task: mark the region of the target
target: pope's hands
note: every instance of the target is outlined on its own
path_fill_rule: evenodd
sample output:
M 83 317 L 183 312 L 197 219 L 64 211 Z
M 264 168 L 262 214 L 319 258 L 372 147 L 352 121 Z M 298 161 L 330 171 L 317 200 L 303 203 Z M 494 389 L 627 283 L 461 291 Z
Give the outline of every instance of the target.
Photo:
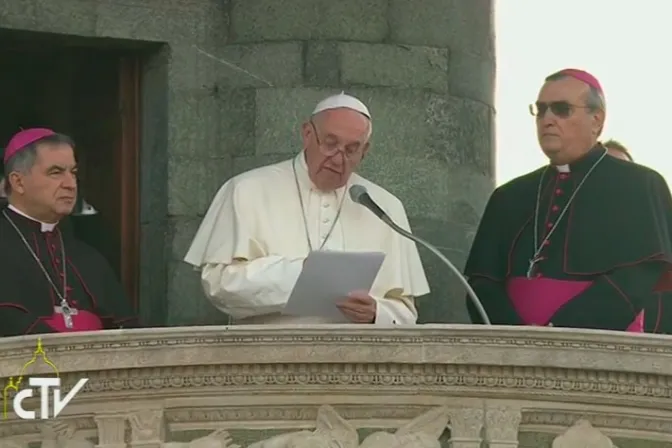
M 336 306 L 344 315 L 354 323 L 375 323 L 377 306 L 376 301 L 369 295 L 367 291 L 353 291 L 347 297 L 337 302 Z M 305 265 L 306 258 L 302 263 Z
M 377 303 L 366 291 L 354 291 L 348 295 L 348 297 L 338 302 L 337 305 L 338 309 L 348 318 L 354 323 L 375 323 Z

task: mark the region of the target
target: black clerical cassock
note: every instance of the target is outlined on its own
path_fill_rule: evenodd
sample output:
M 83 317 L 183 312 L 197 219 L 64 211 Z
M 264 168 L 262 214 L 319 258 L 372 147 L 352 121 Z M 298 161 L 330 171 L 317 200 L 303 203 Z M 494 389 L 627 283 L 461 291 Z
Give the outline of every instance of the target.
M 672 334 L 672 268 L 669 268 L 663 275 L 654 289 L 654 300 L 649 303 L 646 313 L 651 315 L 652 319 L 647 319 L 645 331 L 652 333 Z
M 0 285 L 1 289 L 0 306 L 0 336 L 13 336 L 27 334 L 85 331 L 137 326 L 135 315 L 119 282 L 106 260 L 94 249 L 74 238 L 71 232 L 61 232 L 58 226 L 52 229 L 19 213 L 10 207 L 3 207 L 0 213 Z
M 580 160 L 565 167 L 548 166 L 516 179 L 498 188 L 491 196 L 473 244 L 465 272 L 494 324 L 554 326 L 635 331 L 645 331 L 660 321 L 656 285 L 671 266 L 672 199 L 667 184 L 657 172 L 642 166 L 605 156 L 607 150 L 599 144 Z M 475 309 L 468 303 L 471 319 L 477 323 L 481 322 Z

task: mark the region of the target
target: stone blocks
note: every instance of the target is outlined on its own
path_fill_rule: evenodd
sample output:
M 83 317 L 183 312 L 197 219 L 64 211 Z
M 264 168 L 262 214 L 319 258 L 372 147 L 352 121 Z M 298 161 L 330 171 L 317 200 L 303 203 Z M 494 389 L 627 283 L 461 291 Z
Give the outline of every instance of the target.
M 223 183 L 231 176 L 231 158 L 213 159 L 200 159 L 172 157 L 168 161 L 168 216 L 203 216 L 207 210 L 215 194 Z
M 390 40 L 396 43 L 442 47 L 479 55 L 487 58 L 493 56 L 495 51 L 494 42 L 494 9 L 492 0 L 470 0 L 466 2 L 462 0 L 423 0 L 421 6 L 416 2 L 405 0 L 390 0 L 389 6 Z
M 340 45 L 341 67 L 341 82 L 345 85 L 360 85 L 394 87 L 406 89 L 421 88 L 441 92 L 446 92 L 448 88 L 448 50 L 444 48 L 380 44 L 344 43 Z
M 226 157 L 220 146 L 220 101 L 213 89 L 204 88 L 199 90 L 173 91 L 169 93 L 169 104 L 171 108 L 168 123 L 169 140 L 171 144 L 171 156 L 194 158 L 209 158 Z
M 220 9 L 216 2 L 200 2 L 202 3 L 169 1 L 162 2 L 156 1 L 109 1 L 101 0 L 96 2 L 82 2 L 96 4 L 96 22 L 95 35 L 108 38 L 129 39 L 151 42 L 169 42 L 182 43 L 186 42 L 202 44 L 207 42 L 209 35 L 213 32 L 212 27 L 220 25 L 211 19 L 217 16 Z
M 262 155 L 280 153 L 290 155 L 295 153 L 301 148 L 300 129 L 301 124 L 309 117 L 316 103 L 327 95 L 328 91 L 304 88 L 290 89 L 274 88 L 276 89 L 258 89 L 256 96 L 256 154 Z
M 223 48 L 218 54 L 220 58 L 220 66 L 217 71 L 220 75 L 218 80 L 219 84 L 230 88 L 237 87 L 253 87 L 262 88 L 296 86 L 301 85 L 303 72 L 303 43 L 294 42 L 230 45 Z
M 325 87 L 371 86 L 394 87 L 402 89 L 426 89 L 439 92 L 448 92 L 449 51 L 445 48 L 441 48 L 392 44 L 378 44 L 347 42 L 318 41 L 307 43 L 305 62 L 305 83 L 310 86 Z
M 371 42 L 380 42 L 388 35 L 387 0 L 342 0 L 338 1 L 322 0 L 294 0 L 288 1 L 266 0 L 232 0 L 231 21 L 231 42 L 258 42 L 300 40 L 341 40 Z

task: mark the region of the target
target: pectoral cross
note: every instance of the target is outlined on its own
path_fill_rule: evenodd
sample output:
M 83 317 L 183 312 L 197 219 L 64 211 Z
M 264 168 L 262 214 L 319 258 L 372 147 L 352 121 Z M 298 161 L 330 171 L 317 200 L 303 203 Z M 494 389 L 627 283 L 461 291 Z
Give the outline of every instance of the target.
M 529 260 L 529 266 L 527 272 L 527 278 L 531 280 L 534 270 L 535 266 L 540 260 L 541 262 L 541 257 L 537 256 L 536 256 Z
M 55 312 L 58 314 L 62 314 L 65 326 L 70 329 L 73 328 L 73 323 L 72 316 L 78 315 L 78 310 L 69 306 L 65 301 L 59 306 L 54 307 Z

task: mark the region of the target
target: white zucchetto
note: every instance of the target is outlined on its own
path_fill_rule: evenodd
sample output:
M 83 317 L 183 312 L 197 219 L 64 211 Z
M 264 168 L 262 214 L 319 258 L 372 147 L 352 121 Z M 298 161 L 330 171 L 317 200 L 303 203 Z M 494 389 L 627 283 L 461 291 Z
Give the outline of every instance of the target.
M 318 103 L 312 114 L 313 116 L 323 111 L 341 108 L 345 108 L 353 110 L 360 113 L 365 116 L 371 121 L 371 115 L 367 107 L 361 101 L 354 97 L 341 92 L 340 94 L 331 96 Z

